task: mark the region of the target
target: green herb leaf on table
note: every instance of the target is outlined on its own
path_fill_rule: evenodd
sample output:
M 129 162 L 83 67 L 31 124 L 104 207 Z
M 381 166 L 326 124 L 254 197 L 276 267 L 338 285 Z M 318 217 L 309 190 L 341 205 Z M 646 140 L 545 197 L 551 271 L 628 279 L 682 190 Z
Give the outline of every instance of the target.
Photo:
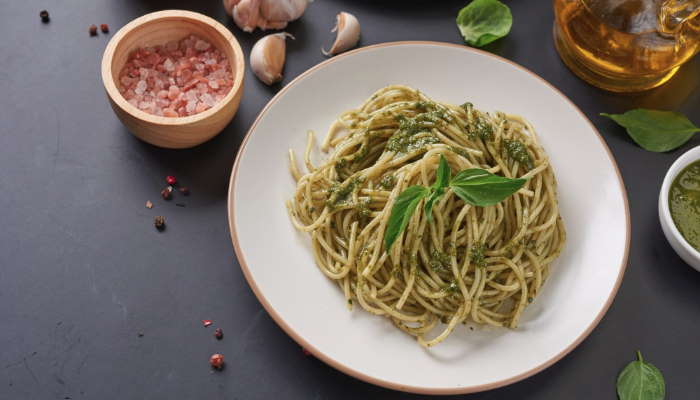
M 647 150 L 655 152 L 664 152 L 676 149 L 687 142 L 695 133 L 700 131 L 700 129 L 696 126 L 683 115 L 676 112 L 645 109 L 634 109 L 621 114 L 615 114 L 601 113 L 600 115 L 610 118 L 626 129 L 628 134 L 638 145 Z
M 391 246 L 405 228 L 417 206 L 429 193 L 430 189 L 420 185 L 416 185 L 407 188 L 399 195 L 394 203 L 385 233 L 385 244 L 387 251 Z
M 454 192 L 458 196 L 467 203 L 472 205 L 484 207 L 496 204 L 518 191 L 525 184 L 526 179 L 520 178 L 512 179 L 492 174 L 482 169 L 468 169 L 460 172 L 452 179 L 449 186 Z
M 507 35 L 510 31 L 512 24 L 512 15 L 509 7 L 497 0 L 474 0 L 459 11 L 456 21 L 457 25 L 466 43 L 474 47 L 481 47 Z
M 663 400 L 665 397 L 665 384 L 663 376 L 659 370 L 653 365 L 644 361 L 640 352 L 638 350 L 637 354 L 638 360 L 632 362 L 627 365 L 618 376 L 617 383 L 617 393 L 620 400 Z

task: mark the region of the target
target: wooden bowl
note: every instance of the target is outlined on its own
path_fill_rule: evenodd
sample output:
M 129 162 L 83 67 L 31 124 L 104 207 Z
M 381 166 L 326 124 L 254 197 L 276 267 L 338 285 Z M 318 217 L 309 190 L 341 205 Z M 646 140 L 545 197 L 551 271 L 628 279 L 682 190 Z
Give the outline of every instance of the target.
M 198 13 L 180 10 L 168 10 L 148 14 L 133 20 L 122 28 L 112 37 L 105 50 L 102 61 L 101 71 L 103 83 L 111 105 L 117 116 L 135 136 L 156 146 L 168 148 L 189 148 L 205 142 L 220 133 L 237 112 L 243 91 L 243 81 L 245 68 L 244 55 L 238 42 L 227 28 L 211 18 Z M 127 61 L 128 55 L 134 50 L 145 47 L 163 45 L 169 41 L 181 39 L 191 34 L 195 34 L 210 42 L 227 56 L 230 63 L 234 81 L 233 87 L 227 95 L 210 109 L 194 115 L 183 117 L 163 117 L 147 113 L 133 106 L 122 96 L 117 87 L 120 72 Z

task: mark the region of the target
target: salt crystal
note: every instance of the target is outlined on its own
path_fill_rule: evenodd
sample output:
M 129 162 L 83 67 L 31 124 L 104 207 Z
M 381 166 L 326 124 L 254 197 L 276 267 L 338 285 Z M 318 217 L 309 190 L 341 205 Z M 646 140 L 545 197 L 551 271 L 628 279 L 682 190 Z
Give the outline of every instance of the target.
M 202 51 L 207 50 L 211 47 L 210 43 L 207 42 L 203 40 L 197 40 L 197 41 L 194 46 L 196 50 Z
M 187 113 L 193 113 L 196 107 L 197 102 L 195 101 L 197 100 L 190 100 L 187 104 L 185 109 Z
M 178 96 L 180 93 L 179 87 L 174 85 L 170 85 L 172 86 L 169 86 L 168 94 L 168 98 L 171 100 L 173 100 L 178 97 Z
M 195 108 L 195 113 L 199 113 L 204 111 L 211 107 L 202 102 L 198 102 Z
M 166 71 L 174 71 L 175 67 L 174 63 L 173 62 L 170 58 L 167 58 L 163 64 L 164 67 Z
M 207 106 L 212 107 L 216 104 L 217 100 L 208 93 L 206 93 L 201 96 L 200 97 L 200 98 Z
M 125 99 L 134 106 L 152 114 L 172 117 L 192 115 L 213 107 L 218 102 L 230 91 L 233 84 L 233 76 L 230 65 L 225 55 L 205 40 L 194 35 L 191 35 L 179 41 L 171 41 L 162 46 L 137 49 L 130 54 L 115 83 Z
M 140 80 L 137 84 L 135 89 L 134 90 L 135 93 L 139 95 L 141 95 L 146 91 L 147 85 L 145 81 L 144 80 Z
M 120 78 L 120 82 L 126 87 L 130 87 L 133 83 L 133 79 L 127 76 L 123 76 Z

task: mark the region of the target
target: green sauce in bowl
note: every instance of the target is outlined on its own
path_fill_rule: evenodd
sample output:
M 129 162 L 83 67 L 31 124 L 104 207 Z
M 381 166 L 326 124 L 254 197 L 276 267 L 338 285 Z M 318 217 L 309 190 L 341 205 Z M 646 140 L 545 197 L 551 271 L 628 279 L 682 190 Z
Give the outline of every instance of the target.
M 695 161 L 687 166 L 677 175 L 672 184 L 669 193 L 669 207 L 671 215 L 675 225 L 688 243 L 697 250 L 700 250 L 700 161 Z

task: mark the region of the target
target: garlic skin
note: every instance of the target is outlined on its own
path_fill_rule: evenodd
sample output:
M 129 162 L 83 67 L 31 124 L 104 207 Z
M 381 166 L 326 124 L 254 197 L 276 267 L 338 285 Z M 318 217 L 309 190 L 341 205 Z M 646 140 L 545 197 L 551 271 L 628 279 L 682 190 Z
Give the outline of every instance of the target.
M 310 0 L 223 0 L 223 4 L 227 14 L 232 16 L 237 26 L 246 32 L 251 32 L 257 28 L 264 30 L 271 29 L 282 29 L 286 27 L 288 22 L 295 20 L 302 16 Z
M 360 36 L 360 26 L 359 22 L 355 16 L 346 12 L 340 12 L 336 17 L 336 25 L 330 32 L 337 32 L 336 39 L 329 51 L 321 50 L 324 55 L 329 56 L 335 55 L 343 52 L 355 46 L 359 40 Z
M 282 69 L 283 71 L 286 55 L 286 37 L 294 39 L 291 34 L 284 32 L 267 35 L 256 42 L 251 51 L 250 58 L 250 66 L 255 75 L 265 84 L 270 85 L 280 81 L 282 78 Z

